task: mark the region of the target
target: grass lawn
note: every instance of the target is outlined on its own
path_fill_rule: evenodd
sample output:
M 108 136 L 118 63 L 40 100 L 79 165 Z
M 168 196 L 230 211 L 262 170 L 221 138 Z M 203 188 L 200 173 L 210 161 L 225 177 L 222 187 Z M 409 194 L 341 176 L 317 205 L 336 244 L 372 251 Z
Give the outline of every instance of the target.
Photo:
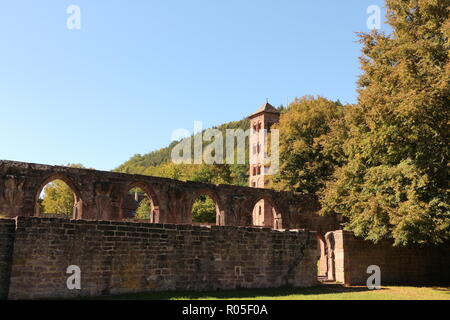
M 234 299 L 251 300 L 255 299 L 272 300 L 450 300 L 450 287 L 409 287 L 391 286 L 383 287 L 378 290 L 369 290 L 365 287 L 347 287 L 337 284 L 328 284 L 310 288 L 292 288 L 270 289 L 247 289 L 227 291 L 195 292 L 171 292 L 145 293 L 100 297 L 100 299 L 150 300 L 153 299 L 171 300 L 194 299 L 202 300 L 227 299 Z

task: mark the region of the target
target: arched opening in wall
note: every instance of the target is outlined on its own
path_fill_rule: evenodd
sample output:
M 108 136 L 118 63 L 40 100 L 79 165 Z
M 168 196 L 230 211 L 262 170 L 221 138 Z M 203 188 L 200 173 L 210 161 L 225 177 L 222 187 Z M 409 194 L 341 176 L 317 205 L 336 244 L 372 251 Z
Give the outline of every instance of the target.
M 327 279 L 328 269 L 328 252 L 326 244 L 325 239 L 322 235 L 317 235 L 318 247 L 318 259 L 317 263 L 318 279 L 324 281 Z
M 121 216 L 123 220 L 139 221 L 143 221 L 153 223 L 159 223 L 159 209 L 158 202 L 154 193 L 151 189 L 144 184 L 135 183 L 128 187 L 125 193 L 122 198 L 121 205 Z
M 282 221 L 281 214 L 271 199 L 267 198 L 262 198 L 256 202 L 253 208 L 252 215 L 253 226 L 266 227 L 276 229 L 282 229 Z
M 193 203 L 191 207 L 192 221 L 193 224 L 208 225 L 221 225 L 220 209 L 216 201 L 210 195 L 203 193 L 196 198 Z
M 35 197 L 35 216 L 46 217 L 70 218 L 77 219 L 82 218 L 82 213 L 83 205 L 80 196 L 66 179 L 57 176 L 47 179 L 38 190 Z

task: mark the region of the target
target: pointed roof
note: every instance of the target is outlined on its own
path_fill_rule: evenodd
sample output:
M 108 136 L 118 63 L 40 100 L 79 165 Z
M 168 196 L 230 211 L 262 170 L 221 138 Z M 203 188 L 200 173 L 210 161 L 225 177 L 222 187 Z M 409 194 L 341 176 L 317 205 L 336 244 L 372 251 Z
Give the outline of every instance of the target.
M 271 113 L 280 114 L 280 111 L 279 111 L 269 103 L 267 101 L 266 103 L 262 105 L 259 109 L 250 115 L 249 118 L 251 118 L 262 113 Z

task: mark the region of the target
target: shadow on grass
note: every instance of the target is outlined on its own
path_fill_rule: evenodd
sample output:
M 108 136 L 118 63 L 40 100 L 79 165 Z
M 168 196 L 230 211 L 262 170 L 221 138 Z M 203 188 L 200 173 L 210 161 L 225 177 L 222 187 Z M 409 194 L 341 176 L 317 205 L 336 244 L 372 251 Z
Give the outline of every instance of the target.
M 116 295 L 97 297 L 93 299 L 110 300 L 158 300 L 181 299 L 205 299 L 209 298 L 224 299 L 238 299 L 265 298 L 272 299 L 278 297 L 283 297 L 293 295 L 316 295 L 359 292 L 370 291 L 367 287 L 349 287 L 339 284 L 326 284 L 308 288 L 293 288 L 289 287 L 281 288 L 255 289 L 245 289 L 227 290 L 207 291 L 203 292 L 183 291 L 154 292 Z
M 448 294 L 450 294 L 450 287 L 432 287 L 433 290 L 442 292 Z

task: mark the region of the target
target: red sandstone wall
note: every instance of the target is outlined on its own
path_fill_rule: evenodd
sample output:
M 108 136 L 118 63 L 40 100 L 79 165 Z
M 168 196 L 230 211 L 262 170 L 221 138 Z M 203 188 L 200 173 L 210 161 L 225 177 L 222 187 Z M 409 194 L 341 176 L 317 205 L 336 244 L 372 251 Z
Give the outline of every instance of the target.
M 391 242 L 385 241 L 378 244 L 355 238 L 351 232 L 341 231 L 327 233 L 327 240 L 331 240 L 335 266 L 336 280 L 349 285 L 366 284 L 367 279 L 370 275 L 366 273 L 368 265 L 378 265 L 381 270 L 381 285 L 394 284 L 446 284 L 450 283 L 450 245 L 433 246 L 423 247 L 393 247 Z
M 138 187 L 142 189 L 151 197 L 154 204 L 155 223 L 192 223 L 192 206 L 196 198 L 201 195 L 208 195 L 215 201 L 218 208 L 217 221 L 219 225 L 234 226 L 253 226 L 252 212 L 259 199 L 265 199 L 274 205 L 281 216 L 282 225 L 278 228 L 291 229 L 308 229 L 316 231 L 322 235 L 329 231 L 340 229 L 341 216 L 337 215 L 329 216 L 321 216 L 317 214 L 320 208 L 318 198 L 314 195 L 228 185 L 217 185 L 188 181 L 181 181 L 165 178 L 56 166 L 0 160 L 0 214 L 6 217 L 25 216 L 41 216 L 36 206 L 39 195 L 46 184 L 54 179 L 62 179 L 75 193 L 76 203 L 74 215 L 76 219 L 116 221 L 129 218 L 128 192 L 131 188 Z
M 9 292 L 9 299 L 28 299 L 48 297 L 54 298 L 169 290 L 204 290 L 267 287 L 277 287 L 286 285 L 309 286 L 317 284 L 317 244 L 315 232 L 293 231 L 282 232 L 266 229 L 235 227 L 203 227 L 187 225 L 151 224 L 123 222 L 95 221 L 18 217 L 11 266 L 11 278 Z M 81 290 L 68 290 L 66 286 L 66 268 L 70 265 L 78 265 L 81 269 Z
M 10 279 L 11 259 L 13 248 L 14 239 L 15 221 L 11 219 L 0 219 L 0 299 L 6 299 L 8 295 L 9 283 Z

